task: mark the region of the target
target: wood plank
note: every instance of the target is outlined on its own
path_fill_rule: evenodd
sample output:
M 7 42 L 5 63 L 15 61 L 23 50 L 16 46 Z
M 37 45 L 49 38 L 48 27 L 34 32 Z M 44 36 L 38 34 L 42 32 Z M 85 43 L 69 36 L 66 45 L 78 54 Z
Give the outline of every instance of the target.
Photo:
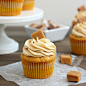
M 0 61 L 0 66 L 4 66 L 10 64 L 21 61 L 19 60 L 8 61 L 10 60 L 6 61 Z
M 20 61 L 20 57 L 21 53 L 16 53 L 12 54 L 9 54 L 0 56 L 0 61 L 15 61 L 13 60 L 17 61 Z
M 14 82 L 5 80 L 1 75 L 0 78 L 0 86 L 20 86 L 18 85 Z

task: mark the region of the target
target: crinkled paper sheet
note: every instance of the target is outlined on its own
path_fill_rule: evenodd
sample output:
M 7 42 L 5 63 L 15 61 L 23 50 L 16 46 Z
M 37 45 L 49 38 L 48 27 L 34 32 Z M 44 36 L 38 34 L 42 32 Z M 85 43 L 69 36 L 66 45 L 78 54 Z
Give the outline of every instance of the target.
M 74 66 L 70 66 L 63 64 L 62 65 L 59 61 L 58 63 L 58 58 L 55 63 L 55 66 L 53 74 L 50 78 L 44 79 L 32 79 L 28 78 L 25 76 L 24 75 L 21 62 L 18 62 L 4 66 L 1 66 L 0 69 L 0 76 L 1 74 L 3 78 L 4 77 L 7 81 L 12 81 L 16 83 L 21 86 L 64 86 L 73 85 L 81 83 L 85 83 L 86 81 L 86 70 L 83 69 L 79 67 Z M 81 74 L 81 79 L 78 83 L 76 82 L 67 82 L 66 74 L 67 76 L 67 74 L 70 70 L 79 71 L 80 71 L 82 75 Z

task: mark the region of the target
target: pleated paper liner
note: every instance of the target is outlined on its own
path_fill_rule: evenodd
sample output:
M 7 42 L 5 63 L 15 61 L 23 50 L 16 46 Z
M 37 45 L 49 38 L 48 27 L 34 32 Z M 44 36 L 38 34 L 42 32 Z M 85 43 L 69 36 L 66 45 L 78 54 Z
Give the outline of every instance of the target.
M 22 11 L 23 10 L 32 10 L 34 8 L 35 0 L 24 0 L 23 7 Z
M 70 41 L 72 52 L 76 54 L 82 55 L 86 55 L 86 38 L 84 37 L 77 37 L 71 34 L 70 33 L 69 39 L 70 37 Z
M 0 16 L 16 16 L 21 14 L 23 4 L 23 0 L 1 0 L 0 3 Z
M 55 58 L 52 60 L 48 62 L 37 62 L 39 63 L 35 62 L 37 63 L 27 61 L 23 58 L 21 56 L 22 65 L 25 76 L 30 77 L 28 78 L 38 79 L 42 79 L 50 77 L 53 73 L 55 61 L 56 58 Z

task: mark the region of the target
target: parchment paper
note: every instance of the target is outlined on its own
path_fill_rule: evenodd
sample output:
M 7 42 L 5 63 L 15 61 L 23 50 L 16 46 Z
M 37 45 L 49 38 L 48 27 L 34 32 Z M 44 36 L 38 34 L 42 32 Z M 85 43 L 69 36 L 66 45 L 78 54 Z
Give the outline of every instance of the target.
M 76 66 L 77 65 L 70 66 L 65 64 L 61 64 L 58 60 L 58 54 L 57 56 L 57 60 L 56 58 L 55 66 L 53 74 L 50 78 L 44 79 L 32 79 L 28 78 L 25 76 L 24 75 L 21 62 L 18 62 L 4 66 L 1 66 L 0 69 L 0 75 L 6 79 L 8 81 L 12 81 L 16 83 L 21 86 L 64 86 L 73 85 L 86 82 L 86 70 L 85 70 L 81 68 Z M 68 82 L 66 76 L 67 74 L 70 70 L 79 71 L 81 72 L 81 79 L 78 83 L 76 82 Z M 73 56 L 74 59 L 76 56 Z

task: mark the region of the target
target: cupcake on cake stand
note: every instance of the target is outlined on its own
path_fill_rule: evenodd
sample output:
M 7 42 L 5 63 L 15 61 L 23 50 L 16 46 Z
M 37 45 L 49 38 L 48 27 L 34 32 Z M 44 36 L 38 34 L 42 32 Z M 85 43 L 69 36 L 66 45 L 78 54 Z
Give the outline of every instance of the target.
M 43 14 L 44 14 L 43 10 L 40 9 L 35 7 L 33 10 L 29 11 L 22 11 L 21 15 L 17 16 L 0 16 L 0 55 L 7 54 L 15 52 L 19 49 L 19 45 L 18 42 L 17 42 L 13 39 L 8 37 L 6 34 L 4 29 L 6 28 L 5 23 L 6 25 L 9 24 L 15 24 L 27 22 L 38 20 L 42 18 L 43 18 Z

